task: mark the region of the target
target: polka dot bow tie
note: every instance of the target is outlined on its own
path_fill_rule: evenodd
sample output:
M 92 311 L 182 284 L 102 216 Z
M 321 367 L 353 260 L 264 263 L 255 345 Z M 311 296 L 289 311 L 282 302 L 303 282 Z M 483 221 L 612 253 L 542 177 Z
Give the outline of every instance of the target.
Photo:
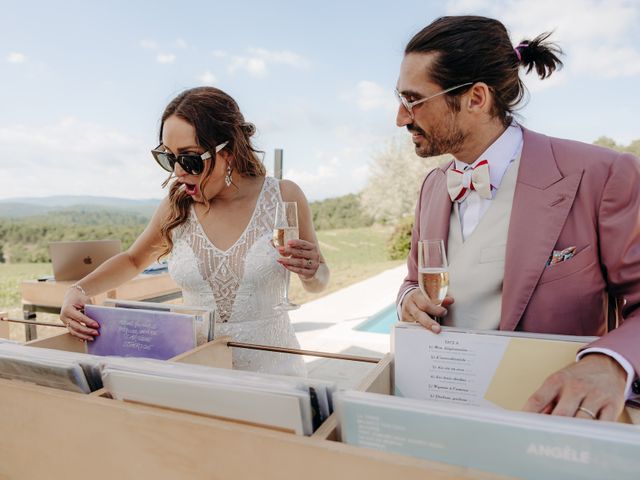
M 455 169 L 449 169 L 447 172 L 447 185 L 450 198 L 454 202 L 461 202 L 467 197 L 471 190 L 477 191 L 481 198 L 492 199 L 489 169 L 489 164 L 487 160 L 481 160 L 474 168 L 468 167 L 463 171 Z

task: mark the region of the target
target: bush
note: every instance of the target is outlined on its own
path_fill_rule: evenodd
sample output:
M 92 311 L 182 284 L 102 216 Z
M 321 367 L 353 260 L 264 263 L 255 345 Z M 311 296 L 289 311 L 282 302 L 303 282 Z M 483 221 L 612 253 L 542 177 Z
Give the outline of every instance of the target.
M 312 213 L 314 226 L 316 230 L 322 230 L 352 228 L 366 227 L 372 225 L 373 219 L 364 213 L 360 205 L 360 199 L 358 195 L 354 194 L 349 194 L 344 196 L 318 201 L 312 202 L 310 206 Z
M 411 239 L 414 220 L 414 216 L 404 216 L 397 224 L 394 230 L 388 240 L 386 247 L 387 255 L 390 260 L 401 260 L 407 258 L 411 247 Z

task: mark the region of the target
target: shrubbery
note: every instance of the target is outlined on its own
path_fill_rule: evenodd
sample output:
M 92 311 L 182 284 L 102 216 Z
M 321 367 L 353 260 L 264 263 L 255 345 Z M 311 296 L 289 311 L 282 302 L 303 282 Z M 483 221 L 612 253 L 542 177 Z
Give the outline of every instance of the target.
M 398 222 L 387 243 L 386 249 L 388 258 L 391 260 L 403 260 L 407 258 L 410 250 L 412 232 L 414 220 L 413 216 L 408 215 L 404 217 Z
M 321 201 L 312 202 L 310 206 L 312 213 L 314 226 L 316 230 L 322 230 L 352 228 L 366 227 L 373 224 L 373 218 L 365 214 L 361 207 L 359 195 L 351 194 L 338 197 L 332 198 Z

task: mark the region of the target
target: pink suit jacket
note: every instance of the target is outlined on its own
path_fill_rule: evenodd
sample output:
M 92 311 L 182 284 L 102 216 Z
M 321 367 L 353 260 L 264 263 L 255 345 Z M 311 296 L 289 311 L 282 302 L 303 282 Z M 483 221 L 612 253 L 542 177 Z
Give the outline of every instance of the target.
M 500 330 L 515 330 L 542 333 L 602 336 L 588 347 L 607 348 L 624 356 L 639 373 L 640 364 L 640 161 L 634 156 L 587 144 L 548 137 L 523 128 L 524 140 L 507 239 Z M 447 240 L 452 205 L 447 191 L 446 172 L 450 164 L 431 171 L 424 180 L 416 210 L 407 275 L 398 295 L 398 301 L 408 288 L 417 286 L 417 239 L 440 238 Z M 607 292 L 624 301 L 621 325 L 607 334 L 606 305 Z M 546 263 L 553 250 L 560 250 L 575 245 L 577 252 L 571 259 L 547 268 Z

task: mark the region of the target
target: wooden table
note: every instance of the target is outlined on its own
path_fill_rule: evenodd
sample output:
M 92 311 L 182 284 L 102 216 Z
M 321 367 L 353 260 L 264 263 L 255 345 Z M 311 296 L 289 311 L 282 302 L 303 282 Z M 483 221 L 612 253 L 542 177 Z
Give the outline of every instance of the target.
M 181 290 L 167 272 L 156 274 L 142 274 L 110 291 L 92 297 L 92 302 L 100 305 L 106 298 L 115 298 L 127 300 L 163 302 L 181 297 Z M 61 308 L 65 293 L 73 282 L 59 282 L 52 280 L 46 281 L 28 280 L 21 283 L 23 318 L 32 321 L 36 319 L 36 312 L 59 313 Z M 36 325 L 25 325 L 25 333 L 27 342 L 37 338 Z

